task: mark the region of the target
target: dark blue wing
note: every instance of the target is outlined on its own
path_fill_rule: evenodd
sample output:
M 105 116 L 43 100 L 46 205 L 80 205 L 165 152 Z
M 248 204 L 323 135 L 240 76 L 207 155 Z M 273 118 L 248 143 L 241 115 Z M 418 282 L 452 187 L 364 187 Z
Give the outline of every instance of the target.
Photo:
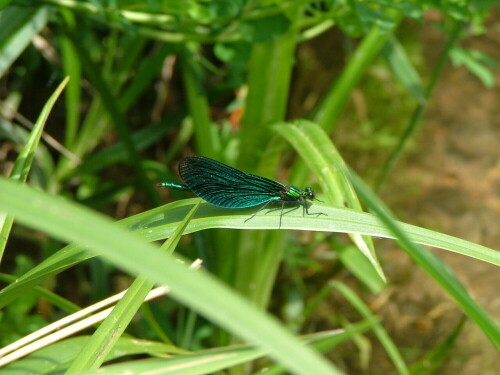
M 279 200 L 281 192 L 285 189 L 285 185 L 273 180 L 243 172 L 219 162 L 205 157 L 197 156 L 192 156 L 181 159 L 179 166 L 179 173 L 181 177 L 190 190 L 198 196 L 210 203 L 216 206 L 227 208 L 239 208 L 250 207 L 262 204 L 271 200 Z

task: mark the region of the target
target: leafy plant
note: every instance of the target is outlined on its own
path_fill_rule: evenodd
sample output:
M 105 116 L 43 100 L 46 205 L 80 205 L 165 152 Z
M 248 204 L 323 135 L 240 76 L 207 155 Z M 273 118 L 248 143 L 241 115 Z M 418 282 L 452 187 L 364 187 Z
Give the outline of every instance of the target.
M 498 251 L 398 221 L 350 169 L 331 139 L 352 93 L 380 55 L 386 61 L 391 80 L 400 85 L 415 105 L 405 128 L 381 169 L 374 187 L 380 190 L 419 127 L 434 88 L 449 58 L 468 67 L 488 85 L 492 81 L 487 69 L 491 62 L 482 54 L 469 53 L 459 45 L 470 22 L 480 31 L 488 9 L 464 2 L 310 1 L 89 1 L 46 0 L 30 1 L 0 1 L 0 72 L 6 82 L 1 108 L 0 139 L 10 147 L 0 183 L 0 258 L 3 272 L 8 272 L 10 260 L 27 250 L 9 240 L 24 235 L 36 245 L 31 255 L 35 265 L 13 281 L 9 274 L 2 278 L 9 283 L 0 292 L 0 331 L 13 327 L 16 335 L 26 334 L 12 325 L 13 310 L 19 322 L 53 320 L 32 313 L 36 300 L 25 293 L 31 291 L 66 313 L 90 314 L 85 323 L 61 323 L 0 349 L 0 364 L 7 371 L 33 371 L 40 374 L 54 371 L 116 373 L 127 370 L 198 374 L 221 371 L 239 375 L 270 366 L 269 373 L 337 374 L 342 372 L 317 351 L 330 352 L 344 342 L 360 342 L 363 333 L 371 330 L 400 374 L 420 373 L 424 366 L 417 362 L 410 370 L 403 352 L 363 301 L 363 295 L 339 280 L 344 267 L 373 293 L 381 293 L 387 282 L 372 237 L 392 238 L 464 312 L 497 349 L 500 345 L 500 330 L 491 317 L 473 299 L 444 262 L 420 245 L 430 246 L 500 266 Z M 246 222 L 254 209 L 226 210 L 172 192 L 155 189 L 157 181 L 178 179 L 171 171 L 181 154 L 201 154 L 258 174 L 286 179 L 298 186 L 319 185 L 321 202 L 312 203 L 325 216 L 302 216 L 301 209 L 285 213 L 278 229 L 281 212 L 270 207 Z M 300 45 L 331 30 L 339 30 L 345 39 L 360 38 L 334 79 L 319 92 L 303 120 L 289 119 L 294 68 L 303 63 L 295 58 Z M 426 9 L 441 12 L 440 26 L 447 40 L 436 65 L 427 80 L 421 78 L 397 33 L 406 20 L 423 21 Z M 65 270 L 78 293 L 77 303 L 86 304 L 90 289 L 106 295 L 119 270 L 137 276 L 124 296 L 115 296 L 113 312 L 82 310 L 65 299 L 71 298 L 60 278 Z M 330 317 L 328 328 L 315 327 L 315 316 L 334 291 L 340 292 L 359 314 L 359 322 L 351 323 L 340 313 Z M 426 357 L 436 370 L 460 332 L 461 324 Z M 330 258 L 338 253 L 339 261 L 333 270 L 306 255 L 326 246 Z M 164 301 L 141 305 L 155 284 L 168 286 Z M 27 102 L 39 116 L 32 129 L 20 113 L 28 111 Z M 104 320 L 91 336 L 65 337 Z M 323 277 L 311 286 L 302 278 L 307 272 Z M 202 270 L 189 269 L 186 265 L 202 258 Z M 291 149 L 300 155 L 288 168 L 278 168 L 289 163 Z M 277 282 L 282 263 L 290 279 Z M 69 244 L 52 251 L 53 239 Z M 54 105 L 64 89 L 64 108 Z M 163 205 L 162 197 L 175 196 L 175 202 Z M 56 278 L 49 292 L 41 283 Z M 340 47 L 327 45 L 323 48 L 339 54 Z M 109 263 L 84 262 L 98 256 Z M 313 335 L 297 338 L 289 330 Z M 160 248 L 146 242 L 166 240 Z M 19 230 L 15 222 L 34 231 Z M 63 81 L 55 91 L 51 86 L 57 81 Z M 344 331 L 329 331 L 343 325 Z

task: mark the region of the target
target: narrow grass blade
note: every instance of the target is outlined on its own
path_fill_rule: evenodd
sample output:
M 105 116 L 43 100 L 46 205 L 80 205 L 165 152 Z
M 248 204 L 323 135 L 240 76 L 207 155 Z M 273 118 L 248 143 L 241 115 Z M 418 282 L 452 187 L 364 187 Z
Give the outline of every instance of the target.
M 319 124 L 325 131 L 330 132 L 337 124 L 339 120 L 346 103 L 355 87 L 368 67 L 381 50 L 390 35 L 386 30 L 382 30 L 377 26 L 373 26 L 367 35 L 366 35 L 358 46 L 347 66 L 343 71 L 338 80 L 334 83 L 316 111 L 313 121 Z
M 101 325 L 90 339 L 67 371 L 67 375 L 80 373 L 86 371 L 99 368 L 117 341 L 121 336 L 144 301 L 144 299 L 154 285 L 154 282 L 149 279 L 146 274 L 138 276 L 138 277 L 129 288 L 121 300 L 120 300 L 111 313 Z M 173 253 L 187 225 L 199 207 L 199 203 L 194 206 L 180 223 L 171 237 L 163 244 L 162 249 L 169 254 Z
M 81 336 L 70 338 L 43 348 L 24 358 L 16 361 L 2 368 L 5 374 L 47 374 L 62 373 L 74 359 L 77 354 L 86 344 L 90 340 L 90 336 Z M 127 356 L 136 355 L 159 355 L 169 353 L 183 353 L 183 351 L 171 345 L 157 342 L 127 337 L 120 337 L 118 341 L 106 358 L 109 361 Z
M 468 48 L 454 47 L 450 52 L 450 57 L 454 66 L 464 66 L 473 74 L 488 88 L 493 88 L 495 83 L 495 77 L 492 71 L 498 66 L 494 59 L 481 51 Z
M 245 345 L 237 345 L 225 347 L 199 351 L 183 355 L 177 355 L 170 358 L 162 359 L 154 359 L 142 361 L 128 362 L 122 363 L 101 368 L 97 371 L 92 371 L 88 374 L 116 375 L 131 371 L 135 373 L 147 373 L 151 371 L 158 373 L 174 373 L 177 375 L 202 375 L 224 370 L 231 367 L 249 362 L 265 355 L 265 353 L 260 349 Z M 328 331 L 305 336 L 301 339 L 304 343 L 311 344 L 324 342 L 343 334 L 338 331 Z
M 316 204 L 312 207 L 328 215 L 319 217 L 302 216 L 302 212 L 292 212 L 282 217 L 282 229 L 318 231 L 337 233 L 356 233 L 376 237 L 395 238 L 394 234 L 374 215 L 343 208 L 333 207 L 321 204 Z M 207 203 L 203 203 L 195 216 L 186 229 L 186 233 L 193 233 L 201 230 L 217 228 L 277 230 L 281 213 L 271 210 L 265 210 L 250 221 L 245 220 L 254 212 L 250 209 L 232 211 L 215 207 Z M 37 285 L 42 281 L 96 255 L 84 248 L 73 244 L 63 248 L 21 277 L 13 284 L 0 291 L 0 307 L 2 307 L 26 291 Z M 134 231 L 146 241 L 154 241 L 168 238 L 199 198 L 177 201 L 125 219 L 117 223 Z M 396 223 L 417 243 L 442 249 L 500 266 L 500 252 L 448 235 L 404 223 Z
M 186 95 L 186 100 L 189 106 L 189 110 L 194 124 L 196 146 L 199 153 L 208 157 L 216 157 L 216 150 L 220 150 L 220 142 L 211 119 L 208 103 L 208 100 L 203 87 L 204 83 L 202 79 L 202 70 L 198 60 L 199 60 L 198 46 L 194 43 L 188 43 L 182 50 L 182 70 L 183 82 Z
M 81 113 L 80 109 L 82 93 L 82 68 L 81 63 L 69 39 L 65 36 L 61 34 L 61 55 L 64 73 L 72 78 L 65 93 L 65 113 L 66 117 L 65 132 L 65 147 L 71 150 L 75 142 L 77 136 Z M 75 15 L 67 10 L 61 10 L 61 15 L 69 25 L 75 26 Z
M 403 47 L 395 37 L 391 35 L 388 39 L 382 50 L 382 54 L 389 65 L 394 75 L 408 91 L 417 101 L 418 103 L 422 104 L 427 100 L 420 77 L 410 61 Z
M 11 284 L 0 291 L 0 306 L 3 307 L 15 299 L 50 277 L 56 275 L 72 266 L 80 263 L 95 256 L 95 254 L 76 245 L 69 245 L 60 250 L 45 260 Z
M 264 152 L 264 146 L 268 144 L 272 134 L 268 124 L 284 120 L 288 99 L 290 82 L 297 40 L 297 31 L 292 27 L 288 33 L 276 40 L 253 44 L 248 69 L 248 97 L 246 101 L 244 115 L 239 136 L 240 140 L 240 151 L 238 163 L 239 167 L 250 170 L 255 169 Z M 296 11 L 289 13 L 295 17 Z
M 69 78 L 68 76 L 61 83 L 45 104 L 26 143 L 18 156 L 11 174 L 10 179 L 14 181 L 25 182 L 31 167 L 34 156 L 44 129 L 45 124 L 50 113 L 57 99 L 68 82 Z M 13 217 L 0 213 L 0 264 L 2 259 L 5 248 L 14 219 Z
M 314 171 L 316 175 L 320 179 L 321 185 L 330 202 L 339 206 L 347 205 L 347 207 L 362 211 L 361 205 L 352 186 L 343 171 L 345 164 L 340 154 L 324 131 L 317 125 L 308 121 L 300 120 L 293 124 L 280 124 L 273 126 L 299 153 L 312 171 Z M 358 248 L 367 258 L 371 263 L 384 283 L 386 279 L 381 266 L 376 256 L 371 238 L 362 236 L 357 234 L 350 234 L 351 238 Z
M 410 373 L 405 363 L 401 354 L 383 326 L 379 323 L 373 327 L 373 331 L 377 338 L 380 342 L 398 371 L 399 374 L 410 375 Z M 339 282 L 332 282 L 333 286 L 342 293 L 342 294 L 357 311 L 366 319 L 375 319 L 375 317 L 366 304 L 348 287 L 344 284 Z

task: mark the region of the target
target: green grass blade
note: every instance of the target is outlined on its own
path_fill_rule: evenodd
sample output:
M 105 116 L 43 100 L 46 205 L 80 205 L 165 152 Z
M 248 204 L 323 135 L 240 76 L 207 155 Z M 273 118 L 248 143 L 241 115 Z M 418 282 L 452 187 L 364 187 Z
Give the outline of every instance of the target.
M 398 349 L 382 325 L 379 323 L 372 328 L 374 333 L 386 351 L 388 355 L 398 371 L 399 374 L 409 375 L 410 373 Z M 366 319 L 375 319 L 375 317 L 366 304 L 355 294 L 353 290 L 348 287 L 345 284 L 338 282 L 331 283 L 336 287 L 355 309 Z
M 239 135 L 240 143 L 240 152 L 238 162 L 239 167 L 248 170 L 254 170 L 264 153 L 263 151 L 271 138 L 272 133 L 268 125 L 275 122 L 285 120 L 286 108 L 290 94 L 289 90 L 299 31 L 297 25 L 303 5 L 298 3 L 286 14 L 291 23 L 287 32 L 278 39 L 252 44 L 251 56 L 248 66 L 248 96 L 246 100 L 244 114 Z
M 274 129 L 278 131 L 299 153 L 308 166 L 318 177 L 329 202 L 341 206 L 345 205 L 356 210 L 362 210 L 361 205 L 349 181 L 343 172 L 345 164 L 340 154 L 323 130 L 317 125 L 308 121 L 300 120 L 293 124 L 283 124 L 275 125 Z M 370 261 L 382 280 L 386 280 L 385 276 L 376 255 L 371 238 L 364 237 L 357 234 L 351 234 L 351 238 L 358 248 Z
M 495 83 L 495 77 L 492 71 L 497 65 L 494 59 L 481 51 L 467 48 L 464 48 L 456 46 L 450 50 L 450 57 L 454 66 L 462 66 L 468 69 L 473 74 L 488 88 L 492 88 Z
M 103 107 L 99 97 L 95 97 L 76 138 L 72 148 L 72 152 L 79 157 L 81 157 L 93 150 L 105 135 L 109 129 L 109 118 L 108 114 Z M 155 79 L 156 75 L 162 64 L 166 56 L 172 52 L 173 48 L 170 46 L 165 46 L 146 58 L 135 71 L 134 78 L 130 85 L 124 88 L 122 96 L 118 98 L 118 106 L 122 112 L 128 111 L 142 93 L 150 87 L 151 81 Z M 61 159 L 58 165 L 56 176 L 60 181 L 71 176 L 76 173 L 74 161 L 67 159 Z M 123 147 L 123 154 L 121 154 L 120 160 L 127 160 L 128 156 L 127 150 L 123 141 L 119 141 L 121 150 Z M 119 71 L 114 74 L 123 76 L 133 68 L 121 67 Z M 119 94 L 122 82 L 121 81 L 117 84 L 113 83 L 114 93 Z M 97 154 L 92 153 L 91 159 Z M 84 164 L 89 160 L 86 157 Z M 128 57 L 128 51 L 124 52 Z
M 3 307 L 13 300 L 20 296 L 45 280 L 71 267 L 95 256 L 95 254 L 76 245 L 69 245 L 54 254 L 25 274 L 15 282 L 9 285 L 0 291 L 0 306 Z
M 283 33 L 276 33 L 275 37 L 249 44 L 252 52 L 248 64 L 247 82 L 248 94 L 245 104 L 243 117 L 240 125 L 238 165 L 243 169 L 255 171 L 259 163 L 265 164 L 266 168 L 264 175 L 269 172 L 274 172 L 278 158 L 268 158 L 264 151 L 270 140 L 272 132 L 268 125 L 273 122 L 285 120 L 290 91 L 290 84 L 298 39 L 299 28 L 297 24 L 304 5 L 299 2 L 293 3 L 286 15 Z M 236 273 L 234 283 L 243 294 L 248 295 L 257 306 L 265 308 L 268 304 L 272 289 L 276 281 L 276 274 L 282 259 L 283 249 L 287 245 L 281 233 L 242 233 L 239 238 L 236 263 L 236 268 L 244 271 Z M 268 32 L 273 28 L 261 27 Z M 257 244 L 249 249 L 250 242 Z
M 374 215 L 343 208 L 331 207 L 325 205 L 315 204 L 313 208 L 328 215 L 317 217 L 303 216 L 301 210 L 296 210 L 282 217 L 282 229 L 319 231 L 337 233 L 356 233 L 376 237 L 395 238 L 394 234 Z M 186 233 L 215 228 L 250 229 L 274 230 L 278 229 L 281 213 L 274 210 L 264 210 L 252 220 L 245 221 L 252 213 L 253 209 L 237 210 L 227 210 L 215 207 L 207 203 L 203 203 L 195 216 L 186 229 Z M 148 241 L 155 241 L 169 237 L 199 198 L 177 201 L 133 216 L 116 223 L 137 232 L 141 237 Z M 0 291 L 0 308 L 42 281 L 94 256 L 90 251 L 76 245 L 70 245 L 57 252 L 21 277 L 13 284 Z M 397 223 L 415 242 L 449 251 L 500 266 L 500 252 L 448 235 L 404 223 Z
M 6 287 L 0 291 L 0 307 L 5 306 L 14 299 L 33 288 L 44 280 L 60 273 L 69 268 L 95 256 L 95 254 L 77 245 L 72 244 L 65 247 L 55 253 L 33 268 L 21 277 L 14 283 Z M 116 224 L 136 230 L 143 228 L 142 224 L 151 225 L 158 220 L 158 210 L 153 210 L 134 216 L 121 220 Z M 175 219 L 177 225 L 188 212 L 190 208 L 186 210 L 179 211 L 178 208 L 185 208 L 193 206 L 193 199 L 186 201 L 180 201 L 169 204 L 170 210 L 160 216 L 166 215 Z M 172 227 L 172 232 L 166 236 L 158 239 L 168 238 L 176 230 Z
M 66 77 L 60 84 L 51 96 L 44 106 L 30 134 L 30 136 L 20 153 L 10 177 L 13 181 L 25 182 L 31 167 L 35 152 L 38 146 L 45 124 L 52 109 L 64 88 L 69 81 L 69 77 Z
M 170 358 L 120 363 L 120 364 L 108 366 L 96 371 L 89 372 L 89 374 L 101 374 L 105 375 L 120 374 L 129 371 L 136 373 L 146 373 L 150 371 L 154 371 L 160 373 L 174 373 L 177 375 L 189 375 L 214 373 L 231 367 L 249 362 L 263 356 L 265 353 L 260 349 L 245 345 L 230 346 L 206 350 L 201 350 L 183 355 L 177 355 Z M 346 337 L 341 333 L 337 331 L 327 331 L 301 337 L 301 341 L 310 344 L 319 343 L 336 338 L 338 336 Z M 366 329 L 366 324 L 362 328 Z
M 144 300 L 154 284 L 146 275 L 139 275 L 135 280 L 107 318 L 102 323 L 74 361 L 66 373 L 67 375 L 80 373 L 86 371 L 99 368 L 113 347 L 117 342 L 142 304 Z M 200 205 L 198 202 L 189 212 L 162 247 L 169 255 L 173 253 L 187 225 Z
M 198 61 L 200 57 L 198 54 L 198 47 L 194 44 L 190 42 L 182 51 L 182 66 L 183 82 L 191 116 L 193 120 L 195 135 L 196 148 L 200 154 L 209 157 L 216 158 L 217 152 L 220 148 L 220 141 L 217 137 L 217 134 L 210 117 L 207 97 L 205 93 L 204 84 L 202 77 L 202 70 Z
M 427 100 L 420 77 L 410 61 L 403 47 L 395 37 L 391 36 L 385 45 L 382 50 L 382 54 L 389 65 L 394 75 L 398 80 L 419 103 L 422 104 Z
M 324 129 L 329 132 L 336 126 L 339 120 L 346 103 L 355 87 L 373 60 L 379 53 L 390 35 L 387 31 L 381 30 L 378 26 L 374 26 L 361 42 L 354 53 L 348 64 L 337 81 L 332 86 L 317 110 L 314 116 L 313 121 L 317 123 Z
M 33 353 L 2 368 L 4 374 L 9 374 L 24 375 L 31 374 L 60 374 L 66 369 L 90 338 L 89 336 L 79 336 L 58 342 L 43 348 Z M 108 355 L 106 359 L 108 361 L 127 356 L 140 355 L 159 355 L 167 353 L 184 353 L 186 352 L 169 344 L 127 337 L 120 337 L 117 343 Z
M 57 99 L 68 82 L 69 78 L 68 77 L 61 82 L 61 83 L 51 96 L 44 106 L 31 132 L 29 137 L 19 155 L 16 161 L 10 177 L 11 180 L 21 182 L 25 182 L 31 167 L 33 159 L 43 132 L 44 127 L 48 117 Z M 14 219 L 12 216 L 6 215 L 0 213 L 0 264 L 2 259 L 5 248 Z
M 166 58 L 174 53 L 175 49 L 170 45 L 166 44 L 150 55 L 143 61 L 142 61 L 138 67 L 124 67 L 122 70 L 126 69 L 129 74 L 131 69 L 136 69 L 133 80 L 130 85 L 125 88 L 122 95 L 119 100 L 119 104 L 122 111 L 127 111 L 137 101 L 141 94 L 150 89 L 150 86 L 157 77 L 158 72 L 161 70 Z M 141 56 L 138 57 L 140 60 Z
M 284 249 L 287 243 L 282 233 L 278 231 L 266 232 L 245 231 L 239 235 L 237 267 L 238 271 L 235 278 L 234 283 L 237 289 L 244 295 L 249 297 L 253 302 L 257 306 L 264 309 L 268 305 L 270 296 L 275 285 L 277 273 L 282 260 Z
M 383 30 L 376 25 L 365 35 L 347 64 L 340 76 L 331 86 L 321 102 L 316 106 L 311 117 L 319 126 L 329 133 L 335 128 L 341 116 L 346 103 L 349 99 L 352 92 L 369 67 L 380 52 L 387 40 L 390 34 L 387 30 Z M 293 183 L 303 184 L 307 175 L 307 169 L 305 163 L 301 161 L 294 166 L 293 175 Z M 397 25 L 396 21 L 393 25 Z
M 333 366 L 316 352 L 301 343 L 273 318 L 258 310 L 247 301 L 211 276 L 202 272 L 193 272 L 170 256 L 163 253 L 154 246 L 147 244 L 136 235 L 116 226 L 108 219 L 89 210 L 59 198 L 14 183 L 0 178 L 0 201 L 4 202 L 2 209 L 9 214 L 15 215 L 19 222 L 45 232 L 62 240 L 74 242 L 88 247 L 123 269 L 136 274 L 146 274 L 155 282 L 169 286 L 173 297 L 225 328 L 233 334 L 261 348 L 272 358 L 287 367 L 290 372 L 307 375 L 314 373 L 327 375 L 339 373 Z
M 292 24 L 286 33 L 275 40 L 262 41 L 251 45 L 251 55 L 248 67 L 248 96 L 246 100 L 244 114 L 239 135 L 240 143 L 238 161 L 238 165 L 245 170 L 255 170 L 259 165 L 261 174 L 273 173 L 280 153 L 275 151 L 273 156 L 264 151 L 270 142 L 272 132 L 268 125 L 273 122 L 285 120 L 286 108 L 289 98 L 289 90 L 295 52 L 297 44 L 298 28 L 293 24 L 298 21 L 300 9 L 304 6 L 298 3 L 288 15 Z M 267 304 L 282 257 L 283 249 L 286 243 L 280 233 L 266 234 L 243 233 L 240 238 L 237 255 L 237 268 L 245 271 L 236 273 L 235 283 L 244 294 L 252 296 L 252 300 L 259 306 L 264 308 Z M 256 255 L 245 245 L 249 243 L 248 238 L 258 239 L 259 246 L 255 246 Z M 281 140 L 281 146 L 285 143 Z
M 318 217 L 302 216 L 302 212 L 292 212 L 282 217 L 282 229 L 305 230 L 338 233 L 355 233 L 384 238 L 395 238 L 393 233 L 374 215 L 347 209 L 316 204 L 312 207 L 328 215 Z M 254 218 L 245 222 L 252 213 L 252 209 L 240 210 L 226 210 L 215 207 L 207 203 L 203 203 L 195 216 L 186 229 L 185 234 L 202 230 L 216 228 L 277 230 L 281 213 L 271 210 L 265 210 Z M 41 282 L 95 255 L 89 251 L 76 245 L 70 245 L 57 252 L 24 275 L 15 283 L 6 287 L 0 291 L 0 308 Z M 180 222 L 199 199 L 187 199 L 168 204 L 125 219 L 117 223 L 139 233 L 141 237 L 148 241 L 160 240 L 171 236 Z M 500 252 L 448 235 L 404 223 L 397 223 L 415 242 L 454 252 L 466 256 L 500 266 Z
M 64 73 L 71 78 L 65 93 L 65 110 L 66 114 L 65 135 L 65 147 L 71 150 L 75 141 L 77 135 L 81 112 L 80 109 L 82 93 L 82 67 L 79 59 L 71 43 L 67 37 L 63 35 L 61 37 L 61 55 Z M 74 15 L 66 10 L 62 10 L 62 15 L 68 24 L 74 26 L 75 22 Z

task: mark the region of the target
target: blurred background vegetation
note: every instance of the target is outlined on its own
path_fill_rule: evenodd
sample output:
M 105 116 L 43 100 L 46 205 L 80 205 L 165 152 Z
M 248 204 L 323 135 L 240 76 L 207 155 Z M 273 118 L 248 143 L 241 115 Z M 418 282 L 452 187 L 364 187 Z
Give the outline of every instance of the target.
M 345 161 L 378 193 L 402 221 L 440 231 L 497 249 L 500 237 L 496 224 L 499 218 L 498 87 L 495 78 L 498 53 L 500 13 L 493 0 L 459 1 L 166 0 L 162 1 L 32 0 L 0 0 L 0 171 L 8 177 L 42 109 L 65 76 L 71 78 L 49 116 L 32 163 L 27 184 L 52 195 L 58 195 L 119 220 L 186 197 L 186 193 L 155 189 L 158 181 L 179 181 L 176 171 L 179 158 L 197 153 L 248 171 L 302 187 L 312 185 L 322 198 L 318 180 L 273 126 L 303 118 L 311 121 L 328 134 Z M 363 270 L 347 236 L 305 231 L 246 231 L 214 229 L 183 236 L 176 251 L 190 259 L 202 258 L 204 268 L 249 299 L 254 305 L 275 315 L 289 330 L 302 334 L 349 326 L 360 320 L 360 312 L 342 287 L 348 287 L 381 321 L 384 331 L 391 337 L 405 364 L 394 364 L 394 357 L 371 331 L 355 335 L 325 355 L 339 368 L 350 374 L 434 373 L 445 374 L 494 374 L 498 351 L 475 324 L 463 324 L 461 310 L 445 291 L 392 242 L 375 240 L 378 256 L 388 280 L 385 286 L 377 272 Z M 65 301 L 21 293 L 0 312 L 0 348 L 80 307 L 84 307 L 129 287 L 132 277 L 99 258 L 91 258 L 39 283 Z M 239 342 L 233 336 L 174 300 L 165 299 L 145 305 L 126 330 L 129 335 L 143 339 L 162 341 L 193 352 Z M 1 276 L 6 285 L 60 251 L 66 243 L 16 224 L 2 243 Z M 497 267 L 461 255 L 439 252 L 477 302 L 494 318 L 500 314 L 496 285 L 500 282 Z M 227 370 L 233 374 L 251 373 L 272 364 L 266 358 L 256 363 Z

